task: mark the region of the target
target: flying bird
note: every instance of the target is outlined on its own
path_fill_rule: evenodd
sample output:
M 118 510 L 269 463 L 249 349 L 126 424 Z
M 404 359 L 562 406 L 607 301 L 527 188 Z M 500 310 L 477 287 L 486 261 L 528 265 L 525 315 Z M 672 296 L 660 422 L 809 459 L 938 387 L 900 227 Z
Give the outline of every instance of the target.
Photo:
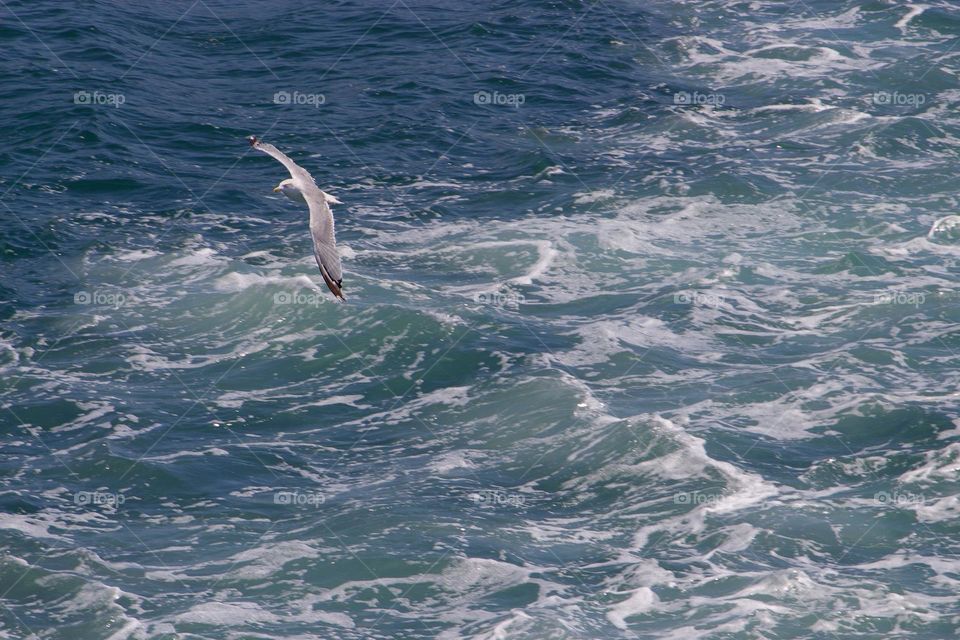
M 309 226 L 313 241 L 315 258 L 324 281 L 332 293 L 341 300 L 345 300 L 342 291 L 342 273 L 340 256 L 336 248 L 334 222 L 330 204 L 342 204 L 339 200 L 319 189 L 310 173 L 301 167 L 274 146 L 263 142 L 255 136 L 251 136 L 246 139 L 253 148 L 268 154 L 284 165 L 291 174 L 291 178 L 283 180 L 272 191 L 281 193 L 292 200 L 307 204 L 310 218 Z

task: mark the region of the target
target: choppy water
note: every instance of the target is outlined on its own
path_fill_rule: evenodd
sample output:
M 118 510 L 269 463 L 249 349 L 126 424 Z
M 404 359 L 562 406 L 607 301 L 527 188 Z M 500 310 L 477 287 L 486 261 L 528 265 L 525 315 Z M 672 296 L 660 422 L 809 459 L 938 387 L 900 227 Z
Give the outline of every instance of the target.
M 35 2 L 4 0 L 0 9 L 3 146 L 0 150 L 0 511 L 0 637 L 65 639 L 590 638 L 949 638 L 960 630 L 958 354 L 958 201 L 960 10 L 949 2 L 528 1 L 524 2 Z M 313 264 L 305 210 L 269 192 L 286 175 L 280 165 L 244 146 L 254 133 L 291 154 L 345 204 L 335 208 L 349 304 L 331 304 Z

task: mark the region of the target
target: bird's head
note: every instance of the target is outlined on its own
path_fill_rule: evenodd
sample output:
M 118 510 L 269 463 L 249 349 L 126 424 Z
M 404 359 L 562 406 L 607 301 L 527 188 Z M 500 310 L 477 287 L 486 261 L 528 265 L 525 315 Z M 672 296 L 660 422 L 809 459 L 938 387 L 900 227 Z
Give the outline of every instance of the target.
M 294 187 L 292 184 L 293 180 L 288 178 L 280 182 L 277 186 L 273 188 L 273 192 L 284 192 L 285 189 Z
M 303 197 L 300 191 L 294 183 L 293 179 L 289 178 L 280 182 L 273 190 L 274 193 L 279 192 L 291 199 L 295 200 L 302 201 Z

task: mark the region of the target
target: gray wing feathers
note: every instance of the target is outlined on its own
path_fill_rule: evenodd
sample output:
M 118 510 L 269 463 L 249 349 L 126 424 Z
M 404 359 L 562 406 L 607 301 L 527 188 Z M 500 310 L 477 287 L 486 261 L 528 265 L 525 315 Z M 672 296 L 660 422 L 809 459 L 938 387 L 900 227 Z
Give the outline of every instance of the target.
M 314 245 L 314 253 L 319 267 L 326 270 L 331 279 L 339 284 L 342 279 L 341 260 L 335 244 L 334 216 L 318 188 L 315 193 L 308 193 L 306 196 L 310 212 L 310 229 Z
M 295 163 L 294 161 L 271 144 L 265 143 L 259 141 L 252 145 L 257 149 L 264 152 L 273 157 L 283 164 L 288 170 L 294 179 L 304 180 L 309 184 L 315 184 L 313 177 L 304 169 Z

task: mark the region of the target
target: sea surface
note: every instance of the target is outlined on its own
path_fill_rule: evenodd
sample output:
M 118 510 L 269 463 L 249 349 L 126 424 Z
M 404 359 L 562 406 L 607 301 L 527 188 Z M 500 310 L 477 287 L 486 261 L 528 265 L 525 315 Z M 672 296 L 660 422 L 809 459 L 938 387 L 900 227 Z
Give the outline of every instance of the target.
M 11 640 L 643 639 L 954 638 L 960 634 L 960 210 L 960 5 L 947 1 L 835 0 L 515 0 L 505 1 L 1 0 L 0 16 L 0 639 Z M 287 173 L 277 161 L 246 146 L 245 136 L 258 135 L 290 155 L 343 203 L 334 207 L 347 303 L 333 303 L 314 264 L 305 207 L 270 191 Z

